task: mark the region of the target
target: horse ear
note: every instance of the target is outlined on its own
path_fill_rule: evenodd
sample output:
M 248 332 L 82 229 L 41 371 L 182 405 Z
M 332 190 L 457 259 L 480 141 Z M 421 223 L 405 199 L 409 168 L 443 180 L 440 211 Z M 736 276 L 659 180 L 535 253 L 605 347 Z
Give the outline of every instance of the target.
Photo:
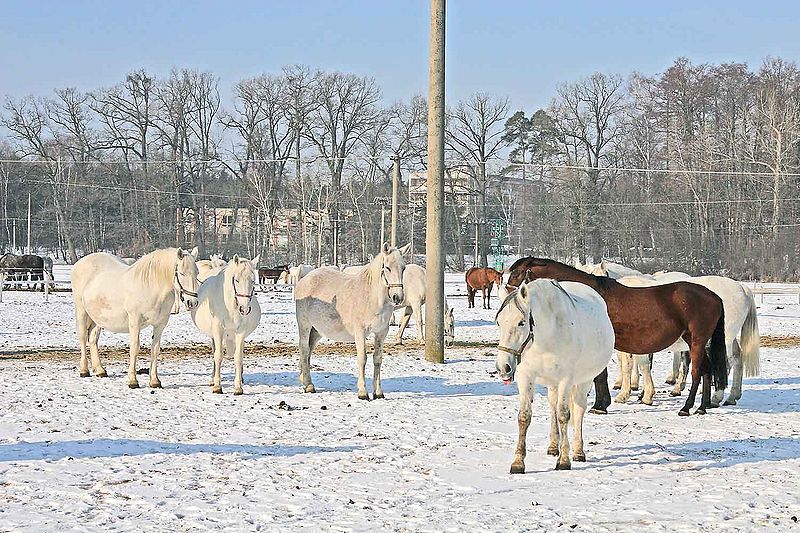
M 388 255 L 391 248 L 389 243 L 388 242 L 384 242 L 382 246 L 382 251 L 383 253 Z
M 195 246 L 190 252 L 190 255 L 196 260 L 199 255 L 199 247 Z
M 411 243 L 409 243 L 404 246 L 400 248 L 399 249 L 400 254 L 401 252 L 401 255 L 406 255 L 410 252 L 411 248 Z
M 453 315 L 453 308 L 449 308 L 448 310 L 448 314 L 452 319 Z
M 260 254 L 251 260 L 251 262 L 254 268 L 258 268 L 259 260 L 260 262 Z
M 234 264 L 238 265 L 240 261 L 238 254 L 235 254 L 232 260 Z
M 573 258 L 573 266 L 578 269 L 582 269 L 582 265 L 579 259 L 577 258 Z
M 528 295 L 528 292 L 527 283 L 522 283 L 519 288 L 518 291 L 518 296 L 522 298 L 523 299 L 527 299 Z
M 184 253 L 183 249 L 179 248 L 177 250 L 177 258 L 180 260 L 182 260 L 184 255 Z

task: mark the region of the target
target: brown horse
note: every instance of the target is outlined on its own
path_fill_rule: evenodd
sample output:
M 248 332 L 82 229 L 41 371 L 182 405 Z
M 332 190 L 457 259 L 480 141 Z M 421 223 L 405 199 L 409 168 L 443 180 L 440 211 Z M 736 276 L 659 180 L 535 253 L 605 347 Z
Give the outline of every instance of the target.
M 482 268 L 472 267 L 466 273 L 465 279 L 467 285 L 468 307 L 475 308 L 474 298 L 478 289 L 482 290 L 483 304 L 483 309 L 490 309 L 490 302 L 492 286 L 496 283 L 499 288 L 502 283 L 502 274 L 496 270 L 491 268 Z
M 288 274 L 289 270 L 288 265 L 282 265 L 271 268 L 269 267 L 259 267 L 258 272 L 259 284 L 265 284 L 267 280 L 272 281 L 273 284 L 277 284 L 277 282 L 280 277 L 284 272 Z
M 595 289 L 605 300 L 615 334 L 615 349 L 624 352 L 638 354 L 652 353 L 668 348 L 679 338 L 683 338 L 690 347 L 692 371 L 692 385 L 686 402 L 678 415 L 687 416 L 694 403 L 701 375 L 703 380 L 701 405 L 696 412 L 703 415 L 711 405 L 711 387 L 712 375 L 715 386 L 724 389 L 727 384 L 727 366 L 724 324 L 724 313 L 721 298 L 705 287 L 685 281 L 649 287 L 634 288 L 625 286 L 608 277 L 598 277 L 553 260 L 529 257 L 516 261 L 510 269 L 509 286 L 518 287 L 521 283 L 539 278 L 581 282 Z M 604 413 L 611 402 L 606 369 L 595 379 L 596 399 L 592 412 Z M 706 345 L 710 340 L 710 346 L 706 355 Z

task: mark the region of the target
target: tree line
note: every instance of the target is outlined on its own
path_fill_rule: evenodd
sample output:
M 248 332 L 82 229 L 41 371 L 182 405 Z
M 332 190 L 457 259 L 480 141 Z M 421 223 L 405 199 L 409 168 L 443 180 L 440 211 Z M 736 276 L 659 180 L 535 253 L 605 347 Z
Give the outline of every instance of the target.
M 427 103 L 421 95 L 387 105 L 374 78 L 289 65 L 287 68 L 236 82 L 230 103 L 221 101 L 218 78 L 208 71 L 176 70 L 161 79 L 139 69 L 115 86 L 84 92 L 71 88 L 56 90 L 51 97 L 7 97 L 0 118 L 0 246 L 24 245 L 30 195 L 33 245 L 54 251 L 68 261 L 101 248 L 130 257 L 166 245 L 199 246 L 202 254 L 261 253 L 267 263 L 355 263 L 365 261 L 380 245 L 381 209 L 375 199 L 391 195 L 392 157 L 399 156 L 404 177 L 426 171 Z M 607 257 L 649 270 L 668 268 L 698 273 L 724 271 L 740 277 L 791 279 L 798 277 L 798 177 L 800 126 L 800 74 L 795 62 L 768 57 L 756 70 L 744 64 L 695 65 L 681 57 L 661 74 L 621 76 L 599 73 L 560 86 L 547 109 L 517 111 L 508 98 L 479 92 L 449 106 L 447 115 L 446 246 L 451 268 L 466 269 L 474 253 L 485 266 L 497 255 L 521 254 L 586 260 Z M 399 236 L 424 252 L 425 200 L 402 188 Z

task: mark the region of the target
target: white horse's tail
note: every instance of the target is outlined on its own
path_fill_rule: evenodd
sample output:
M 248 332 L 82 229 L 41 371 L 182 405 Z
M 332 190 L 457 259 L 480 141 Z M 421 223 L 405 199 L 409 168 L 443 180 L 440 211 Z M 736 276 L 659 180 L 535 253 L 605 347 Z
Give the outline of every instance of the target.
M 741 350 L 745 376 L 750 377 L 759 375 L 760 369 L 760 336 L 757 315 L 757 309 L 752 291 L 748 287 L 744 286 L 749 302 L 749 310 L 741 331 L 741 339 L 740 346 Z

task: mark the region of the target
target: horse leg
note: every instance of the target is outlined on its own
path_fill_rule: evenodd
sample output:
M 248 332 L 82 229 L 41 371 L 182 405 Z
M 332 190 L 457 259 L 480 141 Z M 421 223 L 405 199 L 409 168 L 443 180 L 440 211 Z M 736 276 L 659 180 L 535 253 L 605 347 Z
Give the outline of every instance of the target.
M 615 381 L 613 385 L 613 389 L 615 390 L 619 390 L 621 388 L 623 379 L 622 377 L 623 367 L 622 362 L 618 354 L 618 364 L 619 368 L 617 378 Z
M 686 351 L 681 351 L 679 357 L 679 364 L 676 376 L 676 382 L 670 394 L 672 396 L 680 396 L 686 385 L 686 379 L 689 372 L 690 361 L 690 352 Z
M 474 291 L 468 283 L 467 285 L 467 292 L 468 304 L 468 308 L 470 308 L 474 307 L 474 295 L 475 295 Z
M 301 325 L 299 328 L 299 348 L 300 354 L 299 358 L 300 374 L 300 380 L 305 392 L 310 393 L 316 392 L 312 381 L 310 371 L 310 360 L 311 352 L 319 339 L 314 337 L 317 332 L 311 327 L 305 328 Z
M 631 364 L 631 391 L 638 391 L 640 387 L 639 361 L 638 358 L 643 356 L 633 356 Z
M 357 355 L 357 368 L 358 372 L 357 387 L 358 399 L 370 401 L 370 397 L 366 389 L 365 371 L 366 361 L 366 339 L 364 333 L 361 331 L 356 331 L 354 336 L 355 340 Z
M 210 343 L 212 351 L 212 371 L 210 380 L 209 385 L 213 387 L 214 383 L 214 379 L 216 374 L 216 363 L 214 358 L 215 348 L 215 344 L 212 336 Z
M 743 365 L 741 346 L 738 341 L 734 340 L 729 352 L 731 355 L 732 365 L 732 383 L 730 392 L 727 399 L 724 403 L 724 405 L 736 405 L 737 400 L 741 399 L 742 393 Z
M 510 469 L 510 474 L 521 474 L 525 472 L 525 466 L 524 462 L 526 455 L 526 436 L 532 417 L 532 393 L 534 382 L 525 377 L 518 382 L 520 398 L 520 403 L 518 415 L 518 439 L 515 451 L 515 457 Z
M 154 325 L 153 328 L 151 351 L 150 380 L 149 385 L 152 388 L 162 388 L 162 386 L 157 372 L 158 360 L 160 355 L 161 345 L 160 347 L 162 333 L 166 326 L 166 321 L 164 324 Z
M 395 338 L 397 342 L 402 343 L 402 337 L 405 330 L 412 315 L 411 307 L 407 306 L 403 308 L 403 315 L 400 321 L 399 329 L 397 333 Z
M 618 354 L 621 369 L 622 385 L 619 392 L 614 399 L 614 403 L 624 403 L 628 401 L 631 391 L 631 377 L 632 355 L 624 352 L 617 352 Z
M 688 342 L 690 347 L 692 382 L 688 396 L 684 406 L 679 412 L 679 416 L 689 416 L 690 410 L 694 405 L 701 378 L 701 369 L 704 363 L 705 351 L 704 347 L 699 343 Z M 700 407 L 697 409 L 696 414 L 704 414 L 710 403 L 710 373 L 707 380 L 704 380 Z
M 235 366 L 234 395 L 243 395 L 243 355 L 244 335 L 238 333 L 235 338 L 235 345 L 232 346 L 233 350 Z
M 375 337 L 373 353 L 373 395 L 374 399 L 383 399 L 384 395 L 382 391 L 381 378 L 382 353 L 384 341 L 386 334 L 381 335 L 376 332 Z
M 418 331 L 418 339 L 420 342 L 424 341 L 424 327 L 422 311 L 422 302 L 416 302 L 413 307 L 414 317 L 417 325 Z
M 605 367 L 602 372 L 595 377 L 593 382 L 595 389 L 595 402 L 590 412 L 594 414 L 607 414 L 607 409 L 611 404 L 611 398 L 607 380 L 608 378 L 608 371 Z
M 488 309 L 487 304 L 487 298 L 486 289 L 485 287 L 481 287 L 482 295 L 482 305 L 484 309 Z
M 671 385 L 675 385 L 680 368 L 680 351 L 673 351 L 673 359 L 672 368 L 670 372 L 665 379 L 665 383 Z
M 559 440 L 559 455 L 555 470 L 567 470 L 571 469 L 570 454 L 570 445 L 568 435 L 568 424 L 570 417 L 570 398 L 572 391 L 572 387 L 563 381 L 558 384 L 558 404 L 557 408 L 558 414 Z
M 213 342 L 214 350 L 213 354 L 214 362 L 214 373 L 212 387 L 212 393 L 218 394 L 222 394 L 221 379 L 221 366 L 223 357 L 224 333 L 220 327 L 217 327 L 213 332 Z
M 582 432 L 583 419 L 587 408 L 587 396 L 591 386 L 591 382 L 573 386 L 571 404 L 571 419 L 573 423 L 573 447 L 572 460 L 578 462 L 586 462 Z
M 139 387 L 138 381 L 136 375 L 136 367 L 137 359 L 140 349 L 140 332 L 141 328 L 138 322 L 129 319 L 130 347 L 130 353 L 128 375 L 128 384 L 129 388 L 135 389 Z
M 107 373 L 100 362 L 99 353 L 99 338 L 102 328 L 92 321 L 89 332 L 89 350 L 91 355 L 92 369 L 95 377 L 107 377 Z
M 641 404 L 652 405 L 655 393 L 654 382 L 652 376 L 652 360 L 653 354 L 649 354 L 648 356 L 637 356 L 637 366 L 642 369 L 644 384 L 642 393 L 640 397 Z
M 550 404 L 551 412 L 549 442 L 547 450 L 547 455 L 554 456 L 558 456 L 559 452 L 558 445 L 558 413 L 557 409 L 558 403 L 557 387 L 548 386 L 548 400 Z
M 486 304 L 486 309 L 491 309 L 491 294 L 493 285 L 491 283 L 486 290 L 486 298 L 485 296 Z
M 80 377 L 89 377 L 90 375 L 88 365 L 87 351 L 88 333 L 88 326 L 87 321 L 90 320 L 87 314 L 76 304 L 76 326 L 80 348 L 81 358 L 80 357 L 79 373 Z

